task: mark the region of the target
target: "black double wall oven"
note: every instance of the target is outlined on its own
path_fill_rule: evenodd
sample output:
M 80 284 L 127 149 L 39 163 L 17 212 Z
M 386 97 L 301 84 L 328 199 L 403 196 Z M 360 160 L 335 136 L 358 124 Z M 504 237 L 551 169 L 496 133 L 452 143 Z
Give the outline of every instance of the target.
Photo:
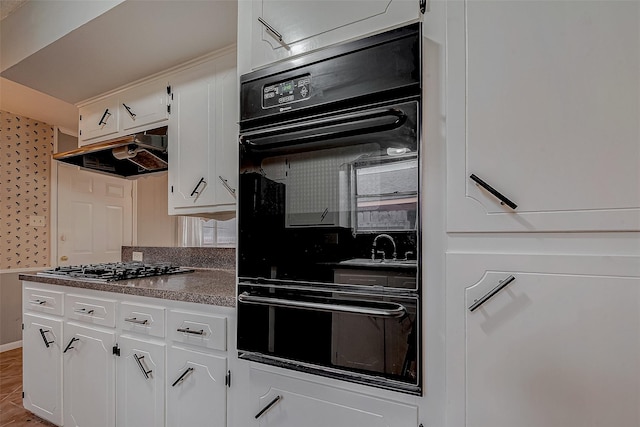
M 241 358 L 419 395 L 422 388 L 420 208 L 420 184 L 421 50 L 419 24 L 415 24 L 310 54 L 241 77 L 240 165 L 238 263 L 238 349 Z

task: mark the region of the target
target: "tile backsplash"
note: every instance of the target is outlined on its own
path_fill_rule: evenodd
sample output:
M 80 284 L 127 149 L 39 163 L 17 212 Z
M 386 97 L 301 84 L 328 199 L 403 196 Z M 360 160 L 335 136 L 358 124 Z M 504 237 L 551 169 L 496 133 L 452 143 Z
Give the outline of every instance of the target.
M 29 118 L 0 110 L 0 270 L 21 268 L 44 267 L 49 266 L 50 256 L 50 174 L 54 135 L 52 126 Z M 30 216 L 44 217 L 44 227 L 35 227 L 30 225 Z

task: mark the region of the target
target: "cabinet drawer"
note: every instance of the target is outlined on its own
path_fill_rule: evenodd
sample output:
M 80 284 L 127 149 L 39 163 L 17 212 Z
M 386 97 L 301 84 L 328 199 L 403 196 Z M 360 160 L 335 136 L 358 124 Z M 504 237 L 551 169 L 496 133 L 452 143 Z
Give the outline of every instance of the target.
M 227 346 L 226 341 L 226 329 L 227 319 L 223 316 L 214 316 L 202 314 L 169 310 L 168 325 L 168 337 L 174 341 L 208 348 L 218 350 L 226 350 Z
M 25 287 L 23 293 L 23 306 L 24 310 L 34 311 L 39 312 L 62 316 L 64 311 L 64 294 L 61 292 L 39 289 L 40 288 Z
M 165 315 L 165 309 L 162 307 L 124 302 L 120 304 L 120 310 L 118 318 L 118 326 L 124 331 L 134 332 L 140 334 L 162 338 L 165 336 L 165 329 L 164 325 Z
M 115 310 L 116 300 L 111 300 L 70 294 L 65 295 L 65 304 L 67 308 L 66 314 L 69 319 L 73 319 L 93 324 L 111 327 L 115 327 Z
M 415 406 L 339 389 L 328 386 L 268 373 L 257 369 L 251 369 L 248 414 L 252 426 L 261 427 L 295 427 L 299 426 L 314 427 L 322 427 L 326 426 L 339 427 L 367 426 L 372 427 L 415 427 L 418 423 L 418 408 Z

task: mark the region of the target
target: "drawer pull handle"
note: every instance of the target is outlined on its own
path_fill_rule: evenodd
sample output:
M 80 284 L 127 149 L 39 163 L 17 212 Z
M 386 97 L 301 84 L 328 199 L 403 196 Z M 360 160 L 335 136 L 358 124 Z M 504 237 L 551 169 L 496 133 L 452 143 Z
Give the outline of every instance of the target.
M 83 308 L 81 309 L 75 309 L 74 312 L 79 314 L 88 315 L 93 315 L 94 311 L 93 309 L 89 310 L 85 309 L 87 308 Z
M 222 184 L 229 193 L 235 198 L 236 198 L 236 190 L 229 185 L 228 180 L 223 177 L 224 176 L 219 175 L 219 178 Z
M 51 346 L 49 345 L 55 342 L 53 341 L 48 341 L 48 340 L 45 334 L 51 331 L 47 330 L 43 330 L 41 327 L 39 330 L 46 347 L 48 348 Z
M 192 334 L 197 335 L 205 335 L 204 330 L 202 330 L 202 329 L 198 331 L 194 330 L 190 330 L 190 328 L 179 328 L 178 327 L 177 332 Z
M 146 370 L 146 369 L 142 363 L 142 359 L 144 359 L 144 355 L 142 356 L 138 356 L 138 355 L 134 353 L 134 358 L 136 361 L 141 371 L 146 379 L 150 379 L 149 374 L 153 372 L 152 370 Z
M 136 117 L 136 114 L 132 112 L 131 108 L 124 103 L 122 104 L 127 111 L 130 116 L 134 121 Z
M 68 344 L 63 352 L 64 353 L 65 353 L 69 350 L 75 348 L 71 345 L 76 341 L 80 341 L 78 338 L 74 337 L 73 337 Z
M 495 287 L 481 298 L 477 300 L 475 300 L 473 304 L 468 308 L 472 312 L 474 311 L 491 298 L 499 292 L 505 287 L 516 279 L 512 274 L 510 276 L 503 280 L 499 282 L 497 286 Z
M 282 399 L 282 395 L 278 395 L 268 404 L 261 410 L 255 415 L 255 419 L 258 419 L 274 406 Z
M 207 184 L 203 176 L 198 182 L 197 184 L 190 195 L 190 197 L 192 197 L 197 194 L 198 196 L 200 193 L 198 190 L 202 183 L 203 184 L 204 183 L 206 187 L 206 183 Z
M 517 208 L 517 205 L 505 196 L 503 195 L 481 179 L 474 174 L 470 174 L 470 178 L 494 196 L 499 199 L 501 204 L 509 207 L 514 210 Z
M 258 17 L 258 21 L 270 32 L 274 35 L 275 35 L 277 39 L 281 42 L 283 42 L 283 36 L 277 31 L 261 17 Z
M 107 123 L 107 121 L 111 115 L 111 114 L 107 108 L 105 111 L 98 124 L 99 126 L 108 124 Z
M 38 305 L 44 305 L 46 304 L 46 300 L 41 300 L 37 299 L 35 300 L 29 300 L 30 305 L 31 304 Z
M 128 322 L 142 325 L 146 325 L 148 324 L 148 320 L 147 319 L 141 320 L 139 320 L 135 317 L 131 318 L 124 318 L 125 322 Z
M 186 379 L 186 378 L 190 373 L 194 371 L 194 368 L 192 367 L 188 367 L 186 371 L 182 373 L 178 379 L 172 384 L 172 387 L 174 387 Z

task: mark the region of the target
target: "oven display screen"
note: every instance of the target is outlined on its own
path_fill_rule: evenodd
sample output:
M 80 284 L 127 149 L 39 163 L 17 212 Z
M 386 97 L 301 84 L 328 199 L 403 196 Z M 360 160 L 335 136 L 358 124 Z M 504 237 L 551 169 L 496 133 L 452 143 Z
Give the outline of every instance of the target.
M 271 108 L 304 100 L 310 98 L 310 81 L 311 79 L 310 74 L 306 74 L 293 79 L 273 84 L 268 84 L 263 87 L 263 108 Z

